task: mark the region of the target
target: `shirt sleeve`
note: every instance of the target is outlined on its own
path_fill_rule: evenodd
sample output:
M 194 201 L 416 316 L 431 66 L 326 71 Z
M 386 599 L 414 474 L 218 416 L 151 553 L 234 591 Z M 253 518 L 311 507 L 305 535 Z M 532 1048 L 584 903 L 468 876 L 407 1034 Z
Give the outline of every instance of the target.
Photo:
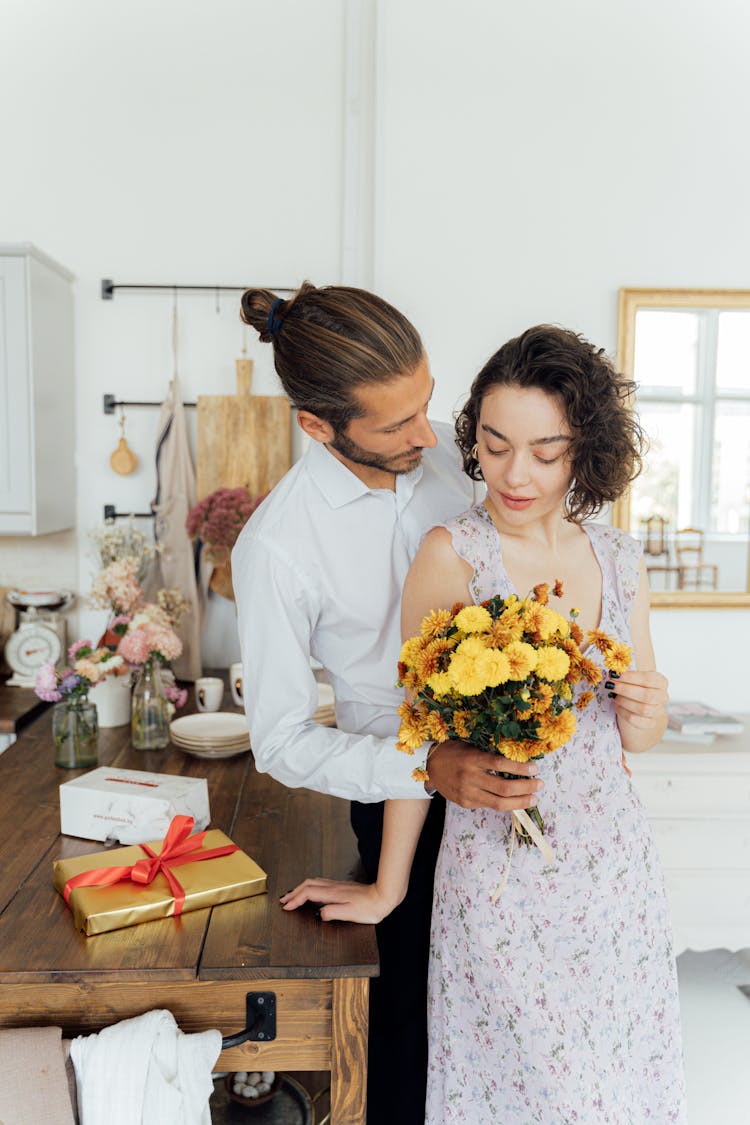
M 243 691 L 253 753 L 258 770 L 293 788 L 302 787 L 367 804 L 391 798 L 419 798 L 427 795 L 411 777 L 411 771 L 422 762 L 419 755 L 411 756 L 396 749 L 396 739 L 349 733 L 322 726 L 312 720 L 318 701 L 316 681 L 311 666 L 311 640 L 320 609 L 313 585 L 275 546 L 258 537 L 240 536 L 231 557 L 243 668 Z

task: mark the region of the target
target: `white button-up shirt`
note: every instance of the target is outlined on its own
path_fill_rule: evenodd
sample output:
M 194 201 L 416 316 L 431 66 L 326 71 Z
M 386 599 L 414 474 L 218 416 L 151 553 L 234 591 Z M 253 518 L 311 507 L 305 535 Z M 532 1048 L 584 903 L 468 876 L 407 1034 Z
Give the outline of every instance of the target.
M 421 466 L 397 477 L 395 491 L 369 488 L 320 443 L 312 441 L 303 458 L 286 474 L 245 526 L 233 550 L 232 565 L 243 665 L 243 690 L 257 768 L 291 787 L 303 787 L 363 802 L 422 796 L 422 788 L 410 778 L 416 759 L 396 749 L 397 709 L 404 691 L 396 686 L 400 646 L 400 601 L 405 575 L 426 531 L 467 508 L 474 500 L 475 484 L 462 472 L 452 426 L 434 424 L 438 445 L 424 452 Z M 322 664 L 335 691 L 337 730 L 311 721 L 319 698 L 310 657 Z

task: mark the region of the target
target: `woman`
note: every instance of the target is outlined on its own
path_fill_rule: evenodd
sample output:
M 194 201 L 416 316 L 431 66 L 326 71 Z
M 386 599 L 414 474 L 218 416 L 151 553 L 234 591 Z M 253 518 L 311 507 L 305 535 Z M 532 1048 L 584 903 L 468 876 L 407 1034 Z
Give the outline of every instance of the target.
M 467 810 L 449 803 L 435 880 L 429 992 L 430 1055 L 426 1120 L 434 1125 L 602 1123 L 685 1122 L 677 988 L 668 911 L 659 863 L 644 811 L 621 764 L 622 751 L 641 752 L 656 744 L 666 727 L 666 680 L 656 671 L 649 629 L 647 579 L 638 544 L 619 530 L 586 521 L 623 492 L 639 468 L 640 431 L 627 406 L 633 385 L 620 378 L 602 352 L 571 332 L 540 325 L 503 346 L 479 374 L 456 425 L 467 474 L 482 474 L 487 487 L 486 501 L 426 535 L 403 588 L 403 636 L 414 635 L 428 610 L 515 593 L 522 597 L 540 582 L 563 581 L 562 614 L 576 606 L 582 630 L 601 628 L 633 647 L 633 667 L 615 680 L 607 675 L 570 741 L 539 764 L 544 788 L 537 799 L 556 858 L 549 867 L 537 848 L 516 852 L 501 899 L 493 903 L 500 868 L 509 850 L 510 816 L 486 810 Z M 371 921 L 391 909 L 404 892 L 414 845 L 424 813 L 421 802 L 389 802 L 377 882 L 370 887 L 310 880 L 281 901 L 290 909 L 309 898 L 325 903 L 321 917 Z

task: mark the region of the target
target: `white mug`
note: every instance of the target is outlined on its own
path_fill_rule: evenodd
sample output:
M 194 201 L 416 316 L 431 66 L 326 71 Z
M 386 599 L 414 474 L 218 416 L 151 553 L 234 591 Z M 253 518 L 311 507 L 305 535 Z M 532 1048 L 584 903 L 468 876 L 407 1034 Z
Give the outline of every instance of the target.
M 243 690 L 243 667 L 241 662 L 234 662 L 229 669 L 229 681 L 233 701 L 237 707 L 244 707 Z
M 200 677 L 195 682 L 195 688 L 196 704 L 199 711 L 208 712 L 218 711 L 221 707 L 224 690 L 224 684 L 222 679 L 213 677 Z

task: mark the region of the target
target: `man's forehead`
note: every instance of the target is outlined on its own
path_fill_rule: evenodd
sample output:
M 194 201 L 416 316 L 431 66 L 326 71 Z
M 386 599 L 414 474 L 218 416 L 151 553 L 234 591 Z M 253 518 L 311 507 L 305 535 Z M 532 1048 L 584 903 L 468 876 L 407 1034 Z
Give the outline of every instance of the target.
M 364 420 L 373 425 L 394 425 L 407 420 L 422 409 L 431 396 L 434 384 L 427 362 L 423 361 L 413 372 L 354 390 L 353 396 L 364 412 L 358 417 L 360 421 Z

